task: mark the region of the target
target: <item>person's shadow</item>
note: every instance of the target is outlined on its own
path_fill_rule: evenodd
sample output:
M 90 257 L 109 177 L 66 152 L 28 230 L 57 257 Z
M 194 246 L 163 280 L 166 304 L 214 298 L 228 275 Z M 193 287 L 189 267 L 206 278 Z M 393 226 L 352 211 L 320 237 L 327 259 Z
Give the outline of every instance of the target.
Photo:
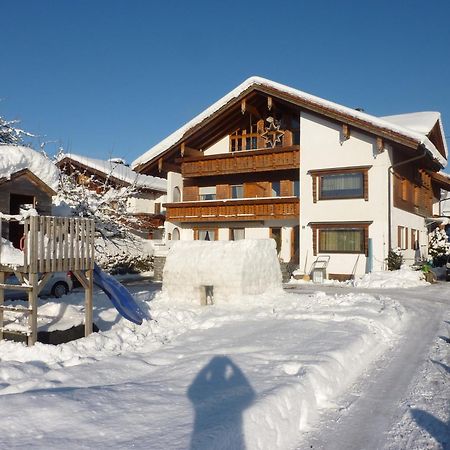
M 250 406 L 255 397 L 255 392 L 242 372 L 233 362 L 230 358 L 223 356 L 215 356 L 197 375 L 188 389 L 187 394 L 195 410 L 195 418 L 194 427 L 191 438 L 190 449 L 194 450 L 218 448 L 238 450 L 245 449 L 245 442 L 242 424 L 242 412 Z

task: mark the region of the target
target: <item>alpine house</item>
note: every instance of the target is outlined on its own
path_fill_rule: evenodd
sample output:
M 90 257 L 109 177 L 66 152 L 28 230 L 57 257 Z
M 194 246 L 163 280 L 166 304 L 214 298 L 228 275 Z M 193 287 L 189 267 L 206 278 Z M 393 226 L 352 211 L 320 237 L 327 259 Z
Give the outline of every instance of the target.
M 280 262 L 295 263 L 308 274 L 315 259 L 324 254 L 330 258 L 326 273 L 330 278 L 345 279 L 373 270 L 383 270 L 389 249 L 399 247 L 409 264 L 428 254 L 427 227 L 437 213 L 442 190 L 450 190 L 450 180 L 439 172 L 447 164 L 447 149 L 440 114 L 436 112 L 422 112 L 385 117 L 377 117 L 320 98 L 260 77 L 251 77 L 133 162 L 133 169 L 143 174 L 167 177 L 166 237 L 175 240 L 226 240 L 272 238 L 276 241 Z

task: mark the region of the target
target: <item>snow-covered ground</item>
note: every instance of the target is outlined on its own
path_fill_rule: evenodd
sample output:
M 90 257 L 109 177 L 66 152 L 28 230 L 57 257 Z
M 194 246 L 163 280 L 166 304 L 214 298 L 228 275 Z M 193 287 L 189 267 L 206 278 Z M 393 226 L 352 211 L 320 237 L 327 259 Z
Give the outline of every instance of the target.
M 242 297 L 240 303 L 204 307 L 172 302 L 154 285 L 144 282 L 130 287 L 136 299 L 149 310 L 154 320 L 137 326 L 120 319 L 103 294 L 96 293 L 95 321 L 102 331 L 84 339 L 58 346 L 35 345 L 32 349 L 13 342 L 0 342 L 0 395 L 3 412 L 0 427 L 2 448 L 139 448 L 146 449 L 225 448 L 240 449 L 341 448 L 362 448 L 361 442 L 366 442 L 365 448 L 438 448 L 448 420 L 447 396 L 443 388 L 449 386 L 438 377 L 448 375 L 449 364 L 444 319 L 449 320 L 448 312 L 450 288 L 444 283 L 407 289 L 364 290 L 339 286 L 289 285 L 289 290 L 275 296 Z M 76 293 L 64 298 L 65 302 L 59 305 L 61 319 L 69 304 L 82 313 L 83 294 Z M 371 440 L 365 433 L 378 436 Z

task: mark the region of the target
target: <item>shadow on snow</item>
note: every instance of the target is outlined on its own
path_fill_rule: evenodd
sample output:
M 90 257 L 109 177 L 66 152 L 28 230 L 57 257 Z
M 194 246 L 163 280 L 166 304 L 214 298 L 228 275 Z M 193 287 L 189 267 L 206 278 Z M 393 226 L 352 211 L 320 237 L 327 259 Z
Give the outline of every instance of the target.
M 193 405 L 195 412 L 195 418 L 193 431 L 191 437 L 190 449 L 194 450 L 219 448 L 239 450 L 245 448 L 245 441 L 243 431 L 243 421 L 242 417 L 243 411 L 251 405 L 255 397 L 255 392 L 241 370 L 230 358 L 223 356 L 215 356 L 197 375 L 188 389 L 187 395 Z

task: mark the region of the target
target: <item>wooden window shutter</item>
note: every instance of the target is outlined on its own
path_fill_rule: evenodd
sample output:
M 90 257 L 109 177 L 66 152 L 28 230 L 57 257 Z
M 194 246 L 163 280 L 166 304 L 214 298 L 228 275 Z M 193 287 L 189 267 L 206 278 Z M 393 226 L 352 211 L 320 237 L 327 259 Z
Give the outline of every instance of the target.
M 365 256 L 368 256 L 369 246 L 369 233 L 368 226 L 365 226 L 364 229 L 364 244 Z
M 317 201 L 317 182 L 318 177 L 317 175 L 313 175 L 312 178 L 313 187 L 312 185 L 313 202 L 316 203 Z
M 199 190 L 198 186 L 184 186 L 183 189 L 183 201 L 198 201 L 199 199 Z
M 316 256 L 317 254 L 317 227 L 315 226 L 312 227 L 313 237 L 313 255 Z
M 293 195 L 293 182 L 289 180 L 282 180 L 280 183 L 280 194 L 282 197 L 291 196 Z
M 398 233 L 398 247 L 401 248 L 402 248 L 402 236 L 403 228 L 402 226 L 398 226 L 397 235 Z
M 368 187 L 368 172 L 366 169 L 363 174 L 363 183 L 364 197 L 365 201 L 367 201 L 369 200 Z
M 227 184 L 223 184 L 221 185 L 217 185 L 216 190 L 216 198 L 219 199 L 227 199 L 231 197 L 230 188 L 231 187 Z
M 408 228 L 406 226 L 404 235 L 405 239 L 405 247 L 403 248 L 408 249 L 409 232 Z

